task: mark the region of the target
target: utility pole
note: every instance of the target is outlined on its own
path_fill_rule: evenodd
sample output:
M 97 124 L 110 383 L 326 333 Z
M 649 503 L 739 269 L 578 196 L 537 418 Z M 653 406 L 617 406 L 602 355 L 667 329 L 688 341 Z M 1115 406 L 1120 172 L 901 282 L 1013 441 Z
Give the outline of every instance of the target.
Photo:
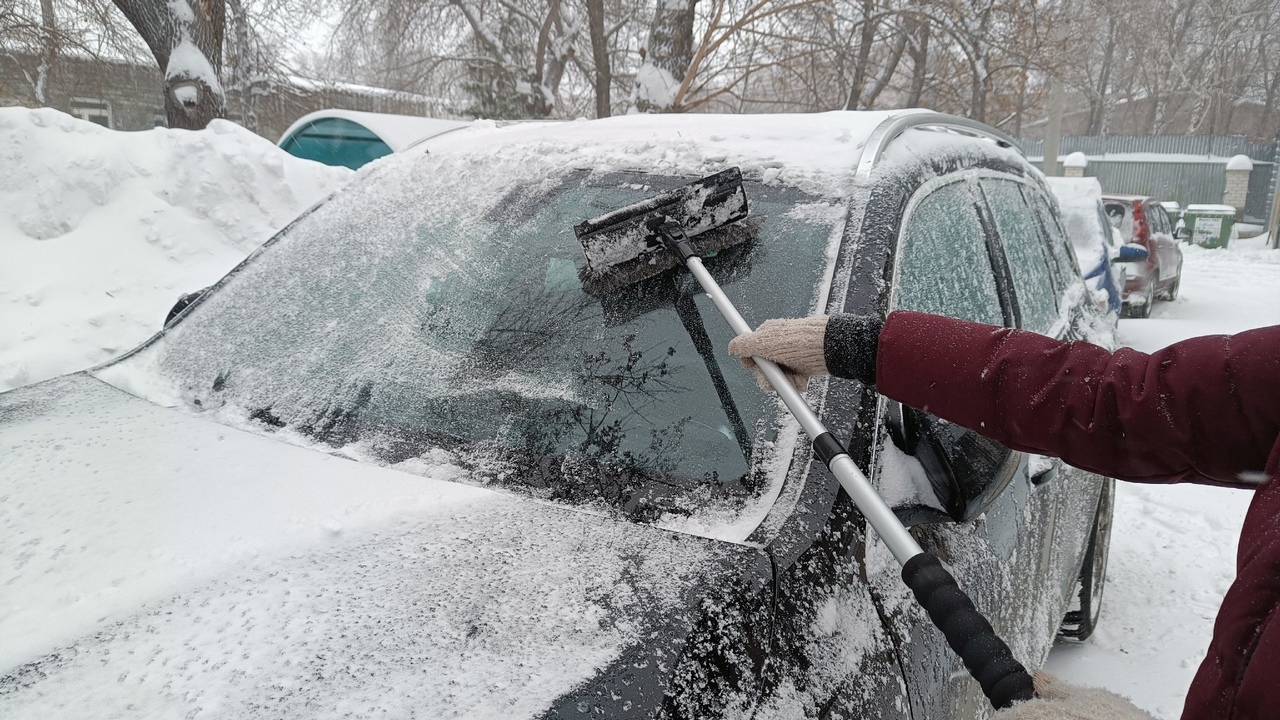
M 1043 173 L 1047 176 L 1055 176 L 1059 175 L 1058 159 L 1060 146 L 1062 119 L 1065 103 L 1064 92 L 1062 82 L 1055 76 L 1051 81 L 1049 97 L 1049 116 L 1044 143 Z
M 1269 236 L 1268 243 L 1271 248 L 1280 248 L 1280 182 L 1276 182 L 1276 191 L 1273 197 L 1273 201 L 1268 228 Z M 1273 167 L 1273 173 L 1280 173 L 1280 168 Z

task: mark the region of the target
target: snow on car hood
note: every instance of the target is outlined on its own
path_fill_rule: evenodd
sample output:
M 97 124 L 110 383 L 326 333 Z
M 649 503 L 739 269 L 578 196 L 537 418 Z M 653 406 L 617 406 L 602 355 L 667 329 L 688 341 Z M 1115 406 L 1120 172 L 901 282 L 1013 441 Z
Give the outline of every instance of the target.
M 0 552 L 6 563 L 0 588 L 0 717 L 205 716 L 335 716 L 518 717 L 536 713 L 592 676 L 688 601 L 690 587 L 745 548 L 610 520 L 445 480 L 459 469 L 442 463 L 431 478 L 415 476 L 295 447 L 147 403 L 82 373 L 7 393 L 0 398 Z

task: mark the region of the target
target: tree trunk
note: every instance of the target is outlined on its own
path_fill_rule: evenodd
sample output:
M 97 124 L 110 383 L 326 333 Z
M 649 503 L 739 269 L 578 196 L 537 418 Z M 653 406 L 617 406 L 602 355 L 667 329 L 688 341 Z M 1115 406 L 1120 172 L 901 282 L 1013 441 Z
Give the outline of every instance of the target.
M 874 13 L 874 0 L 861 0 L 862 16 L 861 30 L 856 54 L 853 79 L 844 109 L 849 110 L 857 110 L 861 103 L 866 80 L 868 62 L 875 35 L 876 24 L 871 21 Z
M 668 112 L 674 110 L 675 97 L 692 61 L 694 6 L 698 0 L 657 0 L 657 5 L 651 26 L 647 50 L 636 76 L 633 98 L 634 107 L 641 112 Z
M 607 39 L 605 33 L 605 16 L 603 0 L 586 0 L 589 32 L 595 70 L 594 81 L 596 117 L 602 118 L 611 116 L 611 89 L 612 77 Z
M 1090 113 L 1087 134 L 1098 134 L 1103 124 L 1103 119 L 1109 90 L 1112 68 L 1117 41 L 1117 21 L 1113 15 L 1108 20 L 1108 33 L 1098 80 L 1094 88 L 1094 96 L 1090 102 Z
M 861 103 L 864 108 L 872 109 L 878 97 L 889 84 L 896 72 L 907 43 L 907 37 L 904 32 L 900 32 L 893 46 L 883 69 L 870 88 L 864 91 Z
M 927 73 L 927 66 L 930 26 L 928 21 L 911 20 L 909 25 L 916 28 L 913 32 L 913 39 L 909 53 L 912 63 L 912 73 L 910 87 L 906 101 L 906 107 L 919 107 L 922 99 Z
M 212 120 L 225 115 L 225 97 L 217 75 L 221 67 L 223 37 L 225 22 L 225 6 L 223 0 L 140 0 L 114 0 L 116 5 L 139 33 L 165 75 L 165 105 L 168 124 L 170 128 L 203 129 Z
M 48 86 L 49 77 L 53 74 L 57 62 L 58 52 L 58 34 L 52 0 L 41 0 L 41 17 L 42 23 L 41 32 L 42 52 L 40 66 L 38 67 L 34 90 L 37 103 L 43 106 L 47 104 Z
M 565 66 L 573 54 L 573 46 L 564 42 L 560 12 L 560 0 L 548 0 L 548 13 L 540 29 L 535 55 L 534 89 L 537 95 L 531 99 L 530 114 L 537 116 L 549 116 L 554 108 Z

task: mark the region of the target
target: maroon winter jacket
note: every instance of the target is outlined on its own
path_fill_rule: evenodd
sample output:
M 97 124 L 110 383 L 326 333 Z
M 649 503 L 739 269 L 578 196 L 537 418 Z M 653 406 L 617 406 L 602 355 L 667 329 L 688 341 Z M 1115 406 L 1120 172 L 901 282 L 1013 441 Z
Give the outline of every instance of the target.
M 1280 484 L 1274 480 L 1280 472 L 1280 326 L 1223 336 L 1194 337 L 1149 355 L 1129 349 L 1112 352 L 1084 342 L 1064 343 L 1036 334 L 901 310 L 888 316 L 879 338 L 876 367 L 876 389 L 888 397 L 975 430 L 1014 449 L 1057 456 L 1074 466 L 1124 480 L 1167 483 L 1184 481 L 1257 489 L 1241 532 L 1236 576 L 1216 620 L 1211 645 L 1187 695 L 1183 719 L 1275 720 L 1280 717 Z

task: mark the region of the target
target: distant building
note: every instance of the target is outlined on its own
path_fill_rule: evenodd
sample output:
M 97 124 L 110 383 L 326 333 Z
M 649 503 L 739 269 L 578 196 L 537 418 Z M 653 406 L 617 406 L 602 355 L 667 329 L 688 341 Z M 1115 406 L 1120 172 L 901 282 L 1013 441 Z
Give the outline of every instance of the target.
M 46 80 L 44 103 L 37 100 L 34 74 L 39 58 L 20 54 L 0 54 L 0 106 L 51 107 L 116 130 L 143 130 L 167 125 L 163 99 L 163 76 L 154 64 L 61 56 Z M 291 76 L 285 79 L 259 82 L 247 90 L 227 89 L 227 118 L 275 142 L 295 120 L 313 111 L 334 108 L 427 117 L 452 118 L 441 101 L 421 95 L 347 83 L 332 83 Z

